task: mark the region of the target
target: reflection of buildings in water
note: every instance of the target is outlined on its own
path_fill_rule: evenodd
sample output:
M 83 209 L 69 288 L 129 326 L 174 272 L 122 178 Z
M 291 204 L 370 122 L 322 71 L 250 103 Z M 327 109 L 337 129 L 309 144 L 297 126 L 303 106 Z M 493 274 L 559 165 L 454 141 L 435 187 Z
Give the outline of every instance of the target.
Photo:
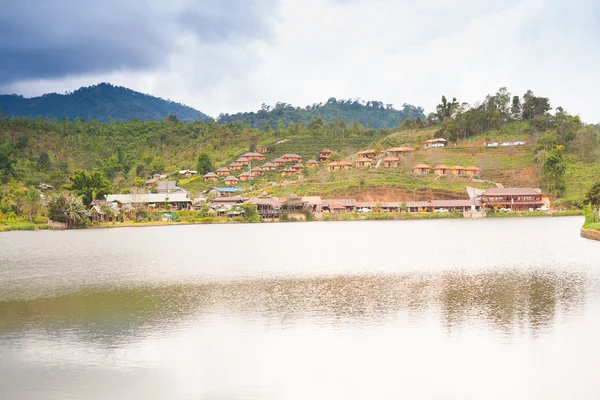
M 77 326 L 92 336 L 88 340 L 117 341 L 159 326 L 168 329 L 193 317 L 208 315 L 232 316 L 243 314 L 246 319 L 269 319 L 282 324 L 293 324 L 303 319 L 339 325 L 382 321 L 399 312 L 405 312 L 417 319 L 423 318 L 428 309 L 441 310 L 442 323 L 449 328 L 459 325 L 470 319 L 483 319 L 494 327 L 510 332 L 516 326 L 529 327 L 533 330 L 551 325 L 558 310 L 569 311 L 583 304 L 586 277 L 573 273 L 541 270 L 527 272 L 512 270 L 471 274 L 459 272 L 438 275 L 417 273 L 396 275 L 333 276 L 329 277 L 243 280 L 231 282 L 118 289 L 77 293 L 49 299 L 0 302 L 0 333 L 37 324 L 51 330 Z

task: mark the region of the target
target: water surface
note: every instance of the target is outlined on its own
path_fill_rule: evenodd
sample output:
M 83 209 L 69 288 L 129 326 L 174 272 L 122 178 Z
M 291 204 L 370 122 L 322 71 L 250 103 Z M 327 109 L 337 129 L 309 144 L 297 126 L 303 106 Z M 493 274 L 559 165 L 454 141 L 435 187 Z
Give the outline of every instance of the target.
M 406 221 L 152 227 L 58 232 L 0 232 L 0 390 L 2 399 L 338 399 L 391 398 L 532 399 L 600 399 L 600 344 L 600 243 L 578 237 L 581 218 L 542 218 L 534 219 Z

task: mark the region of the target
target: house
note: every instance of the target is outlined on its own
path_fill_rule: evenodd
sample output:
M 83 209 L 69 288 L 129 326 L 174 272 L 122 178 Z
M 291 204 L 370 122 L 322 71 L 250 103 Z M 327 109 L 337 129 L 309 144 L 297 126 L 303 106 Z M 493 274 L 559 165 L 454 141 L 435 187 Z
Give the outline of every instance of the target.
M 257 197 L 251 198 L 247 200 L 247 203 L 256 205 L 258 214 L 264 219 L 276 219 L 280 217 L 281 213 L 281 203 L 279 199 L 268 195 L 264 193 Z
M 322 199 L 322 210 L 330 212 L 351 212 L 355 209 L 357 204 L 355 199 Z
M 397 157 L 388 156 L 388 157 L 383 158 L 383 166 L 386 167 L 397 168 L 399 164 L 399 158 Z
M 312 168 L 317 167 L 319 166 L 319 162 L 313 159 L 309 160 L 306 164 L 308 168 Z
M 442 209 L 448 210 L 450 212 L 463 212 L 472 210 L 473 208 L 476 210 L 480 210 L 482 206 L 482 201 L 474 199 L 466 199 L 464 200 L 460 199 L 458 200 L 431 200 L 430 203 L 434 211 Z
M 225 167 L 220 167 L 215 171 L 217 175 L 222 176 L 228 176 L 230 175 L 230 171 L 229 168 Z
M 430 166 L 426 164 L 421 163 L 414 165 L 412 168 L 413 173 L 416 175 L 426 175 L 430 174 L 431 170 L 431 166 Z
M 215 195 L 218 197 L 230 197 L 233 193 L 243 192 L 244 190 L 240 188 L 228 187 L 216 187 L 209 190 L 210 191 L 203 192 L 203 194 L 208 195 L 210 194 Z
M 414 149 L 410 147 L 398 147 L 394 148 L 391 148 L 386 150 L 387 155 L 393 157 L 399 157 L 403 156 L 408 153 L 409 153 L 415 150 Z
M 261 168 L 266 171 L 272 171 L 276 169 L 277 168 L 275 164 L 270 162 L 266 162 Z
M 481 176 L 481 172 L 483 171 L 479 168 L 474 166 L 470 166 L 465 168 L 465 175 L 472 177 L 477 176 Z
M 272 162 L 276 167 L 280 167 L 285 166 L 286 162 L 282 159 L 281 158 L 277 158 L 272 161 Z
M 182 188 L 177 186 L 177 182 L 175 181 L 160 181 L 156 186 L 156 193 L 184 193 L 188 194 L 186 190 Z
M 250 153 L 246 153 L 240 157 L 248 159 L 250 161 L 261 161 L 265 160 L 265 155 L 260 153 L 254 152 L 248 152 Z
M 437 175 L 445 175 L 450 174 L 450 170 L 451 170 L 448 166 L 441 164 L 443 165 L 436 165 L 433 169 L 434 174 Z
M 362 157 L 372 159 L 376 158 L 376 154 L 377 154 L 375 150 L 369 149 L 370 150 L 366 150 L 358 152 L 357 154 Z
M 281 207 L 283 211 L 288 212 L 296 212 L 300 210 L 304 209 L 306 202 L 300 197 L 294 194 L 289 197 L 283 202 Z
M 433 206 L 430 202 L 424 201 L 415 201 L 411 202 L 406 202 L 406 207 L 408 212 L 428 212 L 432 211 Z
M 400 209 L 400 202 L 356 202 L 356 206 L 358 210 L 362 210 L 366 209 L 371 211 L 376 210 L 374 211 L 389 212 L 398 212 Z
M 461 176 L 465 175 L 465 168 L 461 166 L 454 166 L 450 168 L 449 172 L 453 175 L 457 176 Z
M 305 207 L 309 209 L 313 212 L 320 212 L 322 207 L 322 200 L 320 196 L 305 196 L 301 198 L 304 203 L 305 203 Z
M 366 168 L 371 166 L 371 159 L 366 157 L 362 157 L 357 159 L 353 162 L 356 167 L 362 168 Z
M 426 140 L 423 142 L 424 148 L 440 147 L 444 147 L 446 145 L 447 141 L 447 140 L 443 138 L 435 138 L 433 139 Z
M 216 198 L 210 201 L 210 204 L 212 208 L 217 208 L 223 206 L 231 206 L 240 204 L 244 203 L 247 199 L 240 196 L 232 196 L 230 197 L 222 197 Z
M 352 167 L 352 163 L 345 161 L 340 161 L 338 162 L 332 162 L 326 165 L 328 171 L 347 170 L 351 168 Z
M 204 181 L 207 182 L 218 181 L 219 177 L 218 175 L 213 172 L 210 172 L 204 175 L 203 176 Z
M 153 178 L 147 180 L 145 183 L 146 188 L 150 189 L 152 187 L 155 185 L 159 185 L 158 184 L 160 181 L 160 179 L 158 178 L 153 177 Z
M 323 149 L 323 150 L 319 152 L 319 161 L 322 162 L 326 162 L 329 158 L 331 156 L 332 152 L 330 149 Z
M 263 146 L 261 147 L 255 147 L 255 152 L 260 153 L 266 153 L 268 152 L 268 148 Z
M 107 222 L 112 222 L 120 212 L 118 207 L 118 203 L 99 200 L 95 200 L 91 202 L 90 207 L 87 214 L 91 221 Z
M 254 179 L 254 175 L 253 175 L 249 172 L 245 172 L 241 174 L 239 179 L 242 181 L 250 181 Z
M 259 167 L 255 167 L 250 170 L 250 172 L 253 176 L 262 175 L 264 174 L 264 170 L 263 169 Z
M 224 181 L 225 185 L 234 186 L 238 184 L 239 180 L 239 179 L 233 176 L 227 176 Z
M 542 193 L 540 189 L 529 188 L 523 187 L 525 188 L 494 188 L 488 189 L 482 194 L 480 198 L 483 203 L 483 207 L 496 209 L 501 208 L 509 208 L 515 211 L 526 211 L 532 208 L 537 208 L 543 206 L 550 207 L 550 200 L 548 196 Z
M 292 165 L 292 170 L 293 169 L 298 173 L 300 173 L 303 169 L 304 168 L 303 164 L 299 163 L 298 163 L 293 166 Z
M 197 174 L 197 171 L 193 170 L 180 170 L 179 173 L 180 176 L 184 176 L 189 179 L 190 178 L 191 178 Z
M 242 164 L 237 162 L 232 162 L 234 163 L 229 164 L 229 167 L 230 171 L 237 171 L 241 170 L 243 166 Z
M 116 203 L 120 209 L 132 209 L 136 207 L 151 208 L 173 208 L 180 210 L 186 209 L 191 205 L 192 201 L 187 197 L 187 193 L 143 193 L 141 194 L 113 194 L 107 195 L 106 200 L 108 202 Z
M 285 154 L 280 157 L 285 163 L 292 162 L 297 163 L 302 162 L 302 156 L 295 154 L 291 153 L 293 154 Z
M 285 168 L 280 172 L 281 176 L 289 176 L 294 175 L 298 172 L 295 169 L 291 168 Z
M 498 147 L 498 142 L 484 142 L 484 147 Z
M 241 157 L 235 161 L 243 166 L 247 166 L 249 165 L 249 161 L 248 159 L 244 157 Z

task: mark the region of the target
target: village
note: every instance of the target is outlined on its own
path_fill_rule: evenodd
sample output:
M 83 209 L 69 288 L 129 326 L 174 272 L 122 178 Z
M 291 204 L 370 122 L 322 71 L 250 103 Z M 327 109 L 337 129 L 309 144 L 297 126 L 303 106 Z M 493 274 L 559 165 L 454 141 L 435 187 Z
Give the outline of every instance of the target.
M 140 212 L 155 212 L 162 221 L 172 221 L 180 211 L 196 211 L 209 218 L 214 217 L 229 219 L 242 218 L 245 212 L 244 204 L 254 205 L 262 221 L 297 220 L 322 220 L 341 213 L 368 214 L 373 213 L 450 214 L 461 214 L 467 218 L 484 217 L 490 212 L 549 212 L 551 199 L 539 189 L 528 187 L 503 187 L 499 184 L 487 189 L 479 189 L 469 186 L 468 182 L 481 182 L 482 169 L 476 166 L 414 164 L 411 168 L 412 174 L 419 177 L 430 176 L 434 179 L 446 178 L 465 180 L 465 198 L 448 199 L 444 198 L 412 199 L 408 201 L 360 201 L 355 198 L 326 198 L 316 195 L 301 196 L 291 193 L 279 197 L 270 195 L 268 186 L 258 193 L 256 187 L 248 196 L 239 183 L 251 181 L 265 174 L 278 175 L 287 179 L 294 178 L 302 181 L 304 169 L 322 169 L 328 173 L 334 174 L 338 171 L 379 168 L 386 169 L 398 168 L 402 159 L 416 150 L 410 146 L 388 148 L 383 151 L 368 149 L 359 151 L 347 160 L 331 161 L 332 150 L 324 149 L 303 165 L 303 156 L 289 152 L 267 162 L 268 147 L 255 147 L 252 152 L 244 153 L 226 167 L 221 167 L 202 175 L 201 179 L 206 183 L 215 183 L 212 187 L 193 196 L 166 174 L 157 174 L 145 182 L 145 187 L 132 193 L 107 195 L 105 199 L 92 202 L 89 212 L 90 220 L 101 222 L 135 220 Z M 423 148 L 445 147 L 448 142 L 442 138 L 426 139 L 422 144 Z M 196 170 L 182 170 L 175 173 L 181 177 L 191 179 L 198 175 Z M 505 143 L 504 146 L 521 146 L 524 142 Z M 489 143 L 483 145 L 489 148 Z

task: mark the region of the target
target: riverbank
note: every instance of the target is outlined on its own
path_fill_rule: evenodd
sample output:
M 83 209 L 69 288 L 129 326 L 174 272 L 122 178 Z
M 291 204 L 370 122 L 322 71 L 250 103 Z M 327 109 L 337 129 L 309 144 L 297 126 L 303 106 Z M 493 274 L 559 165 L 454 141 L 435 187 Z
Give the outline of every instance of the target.
M 392 220 L 423 220 L 463 218 L 463 213 L 409 213 L 405 212 L 391 213 L 344 213 L 324 214 L 322 220 L 309 220 L 318 222 L 341 221 L 369 221 Z M 140 227 L 186 225 L 221 224 L 229 224 L 248 223 L 242 218 L 210 217 L 194 218 L 190 220 L 170 221 L 146 221 L 136 222 L 132 221 L 120 222 L 108 222 L 100 223 L 96 222 L 78 229 L 95 229 L 129 227 Z M 550 213 L 546 212 L 500 213 L 488 213 L 486 217 L 493 218 L 547 217 L 574 216 L 583 215 L 581 210 L 566 211 Z M 47 224 L 40 224 L 25 222 L 14 222 L 16 223 L 0 224 L 0 232 L 15 231 L 31 231 L 57 229 Z M 308 222 L 304 219 L 289 217 L 289 218 L 273 221 L 262 221 L 266 223 Z
M 594 223 L 596 224 L 591 224 L 585 225 L 581 228 L 580 235 L 580 236 L 584 238 L 593 240 L 600 241 L 600 223 Z

